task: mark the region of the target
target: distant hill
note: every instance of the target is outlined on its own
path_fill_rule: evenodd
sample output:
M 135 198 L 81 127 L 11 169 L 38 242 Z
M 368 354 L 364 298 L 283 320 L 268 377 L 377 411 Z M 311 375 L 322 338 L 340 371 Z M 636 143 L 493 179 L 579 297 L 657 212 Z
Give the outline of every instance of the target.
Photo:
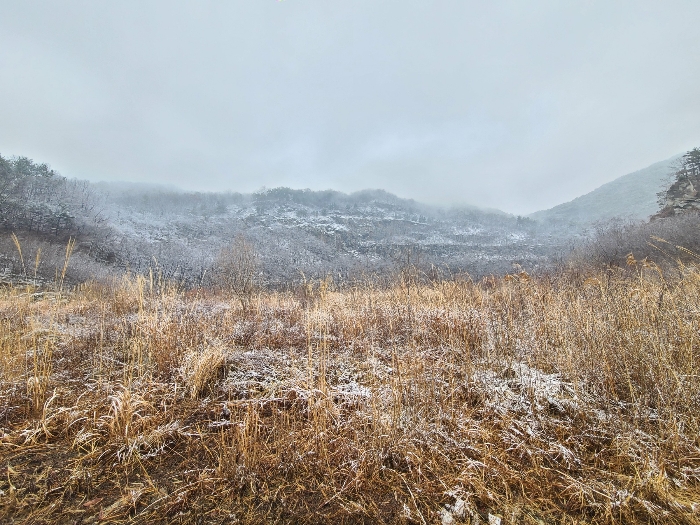
M 528 271 L 546 267 L 568 247 L 567 230 L 497 211 L 465 206 L 446 208 L 401 198 L 377 188 L 349 194 L 331 190 L 319 191 L 280 188 L 264 189 L 252 194 L 183 192 L 173 187 L 127 183 L 91 183 L 72 180 L 26 158 L 0 159 L 0 275 L 27 276 L 30 272 L 24 260 L 34 261 L 37 274 L 50 280 L 63 266 L 66 241 L 77 240 L 70 276 L 74 282 L 117 271 L 148 273 L 155 268 L 163 277 L 191 284 L 205 283 L 215 278 L 219 255 L 244 236 L 256 252 L 263 272 L 259 279 L 276 286 L 330 275 L 340 280 L 391 275 L 401 266 L 411 264 L 427 275 L 467 273 L 473 277 L 508 272 L 516 268 Z M 10 233 L 16 233 L 25 254 L 20 254 Z
M 272 284 L 289 283 L 303 275 L 307 277 L 340 276 L 344 278 L 369 273 L 383 274 L 392 271 L 411 252 L 422 269 L 438 268 L 452 272 L 465 271 L 474 276 L 511 271 L 514 263 L 530 270 L 548 264 L 551 255 L 560 251 L 565 241 L 534 221 L 500 212 L 473 207 L 443 208 L 401 198 L 382 190 L 365 190 L 350 194 L 332 190 L 318 191 L 283 188 L 265 189 L 252 194 L 155 191 L 149 188 L 105 186 L 105 213 L 115 234 L 113 259 L 138 272 L 147 271 L 156 261 L 164 276 L 195 282 L 209 274 L 219 252 L 241 234 L 252 243 L 265 270 L 265 279 Z
M 529 217 L 538 221 L 575 223 L 584 225 L 616 218 L 645 220 L 658 211 L 657 193 L 665 189 L 670 183 L 669 174 L 673 171 L 673 167 L 683 155 L 679 155 L 654 164 L 646 168 L 620 177 L 586 194 L 552 208 L 533 213 Z

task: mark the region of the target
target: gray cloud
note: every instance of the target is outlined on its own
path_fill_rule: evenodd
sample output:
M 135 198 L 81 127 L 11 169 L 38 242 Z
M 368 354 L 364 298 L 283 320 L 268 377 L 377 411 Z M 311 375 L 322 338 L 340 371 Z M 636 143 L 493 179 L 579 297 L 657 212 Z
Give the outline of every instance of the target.
M 349 190 L 378 186 L 400 195 L 437 203 L 470 203 L 523 213 L 558 204 L 623 174 L 700 144 L 700 3 L 692 1 L 509 2 L 358 0 L 337 3 L 315 0 L 94 2 L 90 1 L 41 2 L 0 0 L 0 153 L 26 155 L 51 164 L 66 175 L 94 179 L 123 179 L 173 183 L 187 189 L 248 191 L 278 185 Z

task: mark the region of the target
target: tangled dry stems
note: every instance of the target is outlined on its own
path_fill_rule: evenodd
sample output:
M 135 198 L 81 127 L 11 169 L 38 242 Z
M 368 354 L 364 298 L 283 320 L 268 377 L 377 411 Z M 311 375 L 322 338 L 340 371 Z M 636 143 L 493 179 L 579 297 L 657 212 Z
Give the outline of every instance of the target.
M 681 277 L 667 281 L 655 267 L 631 262 L 633 270 L 571 271 L 535 278 L 522 274 L 477 283 L 448 281 L 421 286 L 378 289 L 367 285 L 334 292 L 327 282 L 317 296 L 262 292 L 245 311 L 239 301 L 204 290 L 185 292 L 137 278 L 109 285 L 86 285 L 71 294 L 39 294 L 27 289 L 7 288 L 0 295 L 0 518 L 3 523 L 483 523 L 500 516 L 503 523 L 700 523 L 700 352 L 698 348 L 700 271 L 682 267 Z

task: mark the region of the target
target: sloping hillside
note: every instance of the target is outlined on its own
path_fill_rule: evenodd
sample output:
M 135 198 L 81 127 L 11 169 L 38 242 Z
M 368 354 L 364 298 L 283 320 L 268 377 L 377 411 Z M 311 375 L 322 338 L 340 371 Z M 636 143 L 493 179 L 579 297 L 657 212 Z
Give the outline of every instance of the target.
M 678 155 L 640 170 L 620 177 L 586 194 L 547 210 L 538 211 L 529 216 L 534 219 L 540 221 L 552 221 L 582 224 L 588 224 L 598 221 L 602 221 L 614 218 L 637 219 L 644 220 L 658 211 L 657 194 L 670 184 L 669 174 L 673 171 L 673 166 L 682 156 Z
M 103 184 L 102 190 L 108 192 L 106 213 L 118 239 L 114 244 L 115 260 L 128 262 L 129 268 L 136 271 L 146 271 L 156 259 L 164 276 L 192 281 L 209 274 L 220 250 L 241 233 L 253 244 L 265 271 L 265 280 L 272 283 L 286 283 L 303 276 L 322 276 L 328 274 L 344 278 L 363 273 L 385 273 L 407 257 L 406 249 L 418 256 L 422 270 L 434 266 L 451 271 L 466 271 L 475 276 L 512 270 L 514 262 L 530 270 L 547 263 L 550 255 L 560 250 L 563 240 L 551 235 L 544 225 L 503 213 L 472 208 L 439 208 L 400 198 L 381 190 L 366 190 L 349 195 L 334 191 L 293 190 L 288 188 L 269 189 L 252 194 L 168 192 L 134 186 L 120 190 Z

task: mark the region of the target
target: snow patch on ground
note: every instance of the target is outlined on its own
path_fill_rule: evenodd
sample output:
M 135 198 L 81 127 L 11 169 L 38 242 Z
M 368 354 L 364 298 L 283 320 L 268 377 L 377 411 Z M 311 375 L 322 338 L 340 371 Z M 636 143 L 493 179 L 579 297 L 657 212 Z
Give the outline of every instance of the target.
M 481 394 L 487 406 L 502 413 L 511 412 L 518 413 L 548 410 L 560 414 L 564 414 L 568 408 L 572 408 L 576 405 L 577 397 L 572 385 L 562 380 L 561 375 L 557 373 L 547 374 L 524 363 L 509 363 L 499 369 L 485 368 L 477 370 L 471 378 L 471 386 Z

